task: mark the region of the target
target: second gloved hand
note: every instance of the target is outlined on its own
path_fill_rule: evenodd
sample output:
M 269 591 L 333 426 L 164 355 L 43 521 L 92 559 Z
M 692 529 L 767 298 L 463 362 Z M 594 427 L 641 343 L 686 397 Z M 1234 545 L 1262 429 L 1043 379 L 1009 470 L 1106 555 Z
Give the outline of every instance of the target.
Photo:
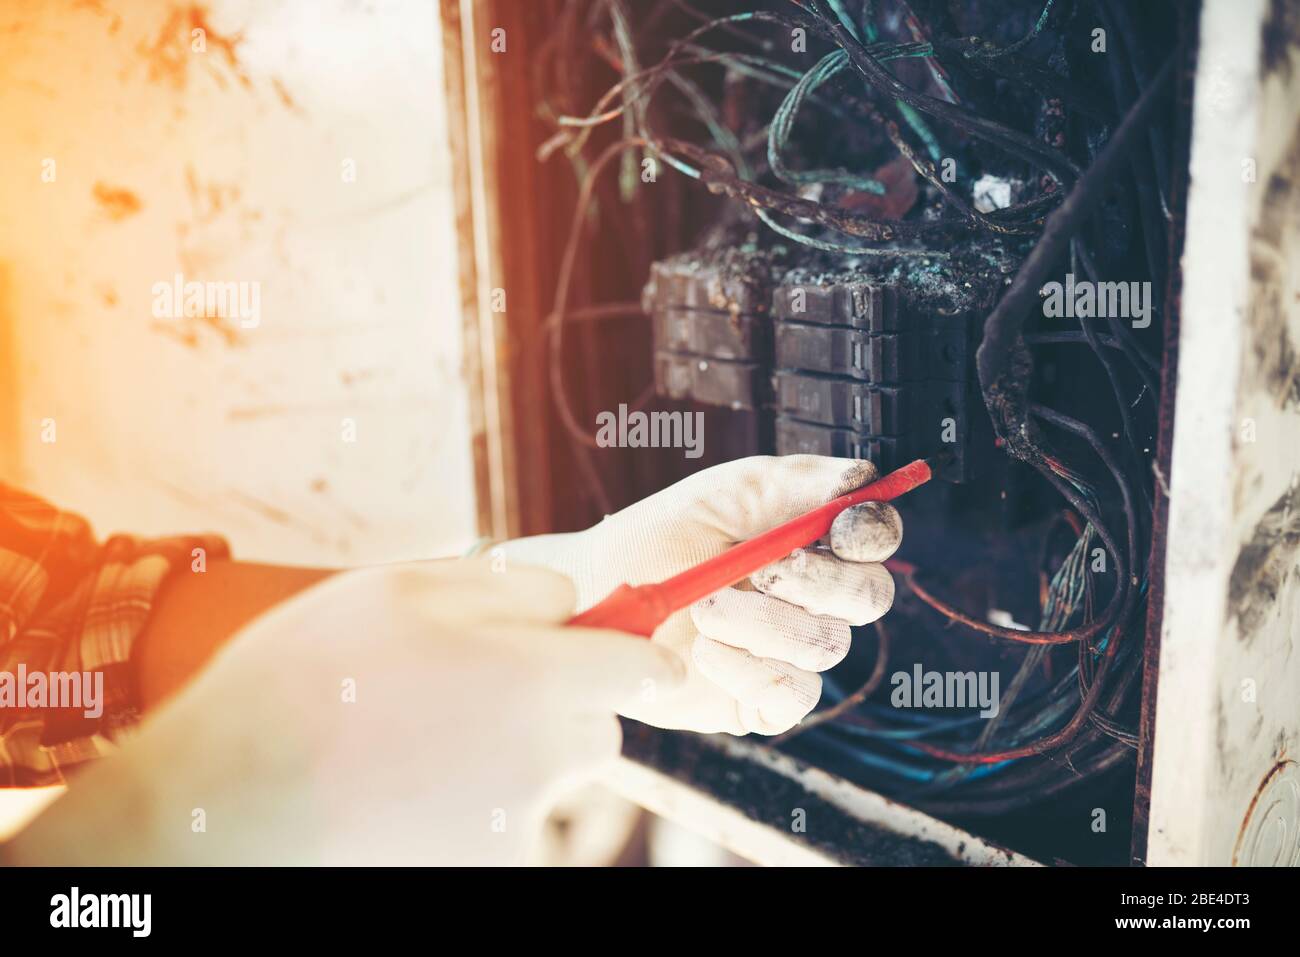
M 821 673 L 843 660 L 850 647 L 850 627 L 879 619 L 893 604 L 894 583 L 882 563 L 901 542 L 901 519 L 891 505 L 866 502 L 839 515 L 832 529 L 830 548 L 801 549 L 740 583 L 673 615 L 656 632 L 652 640 L 675 651 L 688 664 L 686 684 L 668 693 L 650 686 L 621 713 L 660 727 L 705 732 L 779 734 L 794 726 L 814 707 L 821 693 Z M 536 564 L 564 572 L 577 586 L 579 611 L 596 604 L 621 583 L 636 585 L 660 581 L 877 478 L 872 463 L 818 456 L 750 457 L 702 471 L 582 532 L 534 537 L 505 543 L 496 553 L 508 563 Z
M 682 677 L 681 663 L 664 649 L 614 631 L 563 627 L 574 609 L 574 589 L 560 574 L 523 566 L 496 574 L 484 562 L 448 561 L 381 566 L 340 573 L 266 612 L 239 632 L 196 680 L 148 718 L 116 754 L 78 774 L 67 794 L 4 850 L 17 862 L 68 865 L 476 865 L 519 862 L 554 798 L 617 758 L 622 734 L 613 710 L 648 685 L 670 691 Z

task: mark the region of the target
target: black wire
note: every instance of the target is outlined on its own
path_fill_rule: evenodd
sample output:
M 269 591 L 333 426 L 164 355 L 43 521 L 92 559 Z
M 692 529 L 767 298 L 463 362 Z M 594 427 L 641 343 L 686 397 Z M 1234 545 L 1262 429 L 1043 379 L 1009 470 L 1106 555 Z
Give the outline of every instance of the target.
M 1083 331 L 1067 331 L 1025 333 L 1024 338 L 1025 342 L 1031 345 L 1088 344 L 1088 340 Z M 1102 345 L 1113 350 L 1125 352 L 1129 358 L 1153 371 L 1159 369 L 1153 359 L 1144 353 L 1129 354 L 1119 337 L 1103 334 L 1097 334 L 1097 341 Z
M 1172 88 L 1175 61 L 1172 56 L 1162 67 L 1156 80 L 1131 109 L 1104 148 L 1058 208 L 1048 217 L 1042 236 L 1022 265 L 1012 283 L 985 322 L 983 339 L 977 353 L 977 369 L 981 386 L 987 396 L 996 389 L 1010 361 L 1012 350 L 1030 310 L 1039 300 L 1039 290 L 1074 238 L 1101 201 L 1110 183 L 1162 98 Z M 990 407 L 996 425 L 1006 425 L 997 407 Z
M 1105 734 L 1116 738 L 1126 747 L 1130 732 L 1113 717 L 1113 710 L 1124 698 L 1137 670 L 1126 666 L 1116 680 L 1110 679 L 1118 662 L 1130 663 L 1132 641 L 1115 650 L 1134 609 L 1136 589 L 1136 542 L 1141 536 L 1141 526 L 1134 512 L 1131 496 L 1132 479 L 1088 427 L 1052 410 L 1033 405 L 1029 411 L 1050 424 L 1070 431 L 1093 446 L 1118 485 L 1126 521 L 1127 548 L 1123 553 L 1105 518 L 1104 509 L 1096 508 L 1042 461 L 1033 463 L 1092 526 L 1109 549 L 1116 567 L 1116 586 L 1102 615 L 1114 617 L 1110 639 L 1115 645 L 1096 674 L 1092 668 L 1092 651 L 1086 642 L 1080 642 L 1081 667 L 1060 684 L 1063 688 L 1077 683 L 1081 702 L 1087 698 L 1095 681 L 1107 682 L 1088 709 L 1087 724 L 1048 758 L 1037 759 L 1053 774 L 1062 771 L 1056 760 L 1069 764 L 1077 754 L 1084 756 L 1084 767 L 1112 767 L 1111 751 L 1100 747 Z M 1116 139 L 1155 93 L 1150 89 L 1126 116 L 1119 130 L 1087 173 L 1082 174 L 1068 158 L 1035 139 L 954 104 L 932 98 L 904 86 L 892 76 L 874 56 L 843 29 L 818 0 L 809 0 L 809 6 L 816 12 L 817 28 L 847 52 L 854 68 L 875 90 L 948 122 L 1044 170 L 1061 184 L 1079 179 L 1069 198 L 1087 199 L 1084 182 L 1108 154 Z M 688 156 L 697 162 L 710 186 L 743 202 L 810 219 L 830 228 L 882 240 L 904 238 L 951 238 L 953 223 L 882 223 L 863 217 L 834 220 L 837 211 L 823 211 L 818 205 L 739 180 L 714 161 L 719 157 L 690 144 L 655 139 L 639 116 L 652 92 L 682 61 L 672 59 L 681 45 L 712 26 L 707 23 L 682 40 L 676 41 L 660 63 L 642 72 L 635 99 L 640 145 Z M 1121 353 L 1133 364 L 1155 402 L 1155 361 L 1144 353 L 1125 327 L 1113 328 L 1107 337 L 1086 325 L 1081 333 L 1049 333 L 1025 337 L 1035 343 L 1086 342 L 1097 352 L 1107 370 L 1125 425 L 1125 434 L 1135 452 L 1135 428 L 1129 423 L 1129 408 L 1123 396 L 1122 383 L 1105 350 Z M 1049 81 L 1041 69 L 1013 54 L 998 59 L 998 72 L 1014 74 L 1011 78 L 1035 84 L 1097 120 L 1103 110 L 1085 92 L 1054 75 Z M 1005 232 L 1037 230 L 1040 217 L 1062 198 L 1060 192 L 1043 194 L 1012 208 L 984 214 L 983 225 Z M 553 331 L 551 377 L 558 375 L 562 325 L 566 319 L 580 318 L 576 311 L 566 311 L 568 279 L 572 274 L 572 252 L 582 214 L 577 211 L 555 309 L 546 326 Z M 904 138 L 897 125 L 888 120 L 884 128 L 896 147 L 925 175 L 924 161 Z M 997 737 L 1002 738 L 1032 725 L 1039 711 L 1008 717 Z M 566 428 L 572 436 L 576 427 L 563 390 L 552 387 Z M 591 172 L 591 178 L 618 153 L 638 143 L 626 140 L 607 148 Z M 966 214 L 965 200 L 927 176 L 955 210 Z M 858 98 L 852 105 L 874 121 L 883 119 L 873 103 Z M 1158 88 L 1168 84 L 1171 63 L 1165 63 L 1154 84 Z M 1091 261 L 1084 242 L 1076 243 L 1086 270 L 1091 271 Z M 801 22 L 800 17 L 782 18 L 777 15 L 755 18 L 781 22 Z M 1144 241 L 1154 237 L 1156 229 L 1144 222 Z M 1048 788 L 1071 787 L 1073 779 L 1049 783 Z M 996 728 L 989 727 L 979 740 L 992 741 Z M 941 40 L 935 46 L 953 48 L 953 43 Z M 591 319 L 606 313 L 591 311 Z M 1048 218 L 1048 227 L 1058 217 Z M 1130 159 L 1136 173 L 1138 164 Z M 855 229 L 842 229 L 846 223 Z
M 1072 183 L 1079 175 L 1079 168 L 1067 157 L 1031 136 L 971 112 L 961 107 L 916 91 L 897 80 L 883 65 L 824 8 L 819 0 L 806 0 L 816 15 L 814 21 L 820 33 L 827 34 L 848 54 L 851 65 L 876 89 L 919 110 L 947 121 L 965 132 L 996 145 L 1031 164 L 1045 169 L 1060 184 Z

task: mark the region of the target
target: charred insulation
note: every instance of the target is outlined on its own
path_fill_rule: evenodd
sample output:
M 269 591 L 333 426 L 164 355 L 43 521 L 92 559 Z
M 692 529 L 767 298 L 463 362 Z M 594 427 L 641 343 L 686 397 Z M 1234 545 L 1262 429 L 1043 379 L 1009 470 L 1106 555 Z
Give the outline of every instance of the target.
M 820 290 L 836 336 L 937 334 L 966 345 L 962 372 L 924 370 L 923 406 L 940 395 L 963 415 L 966 455 L 952 485 L 929 487 L 899 505 L 907 533 L 893 569 L 899 585 L 894 611 L 878 627 L 862 631 L 848 660 L 827 676 L 823 708 L 776 744 L 815 764 L 1049 859 L 1126 862 L 1141 688 L 1166 290 L 1178 252 L 1170 238 L 1187 156 L 1173 83 L 1185 66 L 1194 5 L 1162 0 L 1136 5 L 1113 0 L 776 0 L 745 2 L 557 0 L 556 30 L 536 68 L 548 138 L 541 152 L 545 162 L 570 164 L 581 185 L 550 320 L 552 393 L 594 503 L 607 511 L 611 493 L 564 376 L 563 331 L 597 349 L 611 340 L 584 319 L 623 315 L 638 292 L 644 312 L 727 316 L 752 352 L 728 354 L 723 369 L 751 391 L 740 410 L 709 409 L 727 457 L 770 451 L 813 432 L 773 428 L 772 331 L 778 328 L 782 288 Z M 935 669 L 996 670 L 1003 690 L 998 716 L 894 708 L 886 675 L 919 659 Z M 1042 315 L 1040 288 L 1069 274 L 1088 281 L 1151 283 L 1154 321 L 1141 329 L 1117 319 L 1050 320 Z M 615 284 L 588 276 L 584 293 L 575 284 L 577 253 L 607 239 L 645 268 Z M 1067 848 L 1043 821 L 1107 806 L 1112 837 Z M 621 302 L 593 305 L 592 287 L 620 288 Z M 666 402 L 648 381 L 638 403 Z M 852 449 L 884 456 L 887 445 L 862 443 Z

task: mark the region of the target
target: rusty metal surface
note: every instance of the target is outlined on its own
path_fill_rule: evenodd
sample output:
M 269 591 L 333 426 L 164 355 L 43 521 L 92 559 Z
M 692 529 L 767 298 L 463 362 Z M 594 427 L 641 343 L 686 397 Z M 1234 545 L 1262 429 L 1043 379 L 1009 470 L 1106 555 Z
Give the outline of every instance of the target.
M 1180 44 L 1185 56 L 1177 86 L 1179 124 L 1171 180 L 1173 188 L 1170 200 L 1173 219 L 1170 225 L 1166 292 L 1164 300 L 1168 305 L 1163 321 L 1163 347 L 1156 456 L 1156 475 L 1149 571 L 1149 587 L 1144 649 L 1142 695 L 1139 718 L 1139 742 L 1133 812 L 1131 859 L 1136 864 L 1145 863 L 1151 794 L 1151 770 L 1154 748 L 1156 702 L 1165 583 L 1165 556 L 1169 503 L 1169 477 L 1172 452 L 1178 359 L 1178 340 L 1182 279 L 1180 263 L 1184 241 L 1186 202 L 1188 184 L 1187 153 L 1196 64 L 1195 55 L 1199 4 L 1190 4 L 1182 9 L 1179 26 Z
M 1286 760 L 1276 763 L 1262 781 L 1251 802 L 1242 824 L 1232 856 L 1233 866 L 1300 866 L 1300 832 L 1292 825 L 1300 816 L 1300 768 L 1295 761 Z

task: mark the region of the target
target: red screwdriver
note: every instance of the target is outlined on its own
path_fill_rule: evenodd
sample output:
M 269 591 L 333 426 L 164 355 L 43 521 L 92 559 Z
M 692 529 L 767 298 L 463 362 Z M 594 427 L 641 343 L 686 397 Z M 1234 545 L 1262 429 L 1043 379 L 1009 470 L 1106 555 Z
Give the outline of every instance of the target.
M 634 586 L 622 584 L 597 604 L 569 620 L 568 625 L 609 628 L 647 637 L 671 614 L 741 580 L 799 548 L 807 547 L 828 534 L 835 518 L 847 508 L 868 501 L 890 501 L 926 483 L 933 475 L 932 462 L 918 459 L 877 480 L 771 529 L 756 537 L 737 544 L 720 554 L 661 582 Z

